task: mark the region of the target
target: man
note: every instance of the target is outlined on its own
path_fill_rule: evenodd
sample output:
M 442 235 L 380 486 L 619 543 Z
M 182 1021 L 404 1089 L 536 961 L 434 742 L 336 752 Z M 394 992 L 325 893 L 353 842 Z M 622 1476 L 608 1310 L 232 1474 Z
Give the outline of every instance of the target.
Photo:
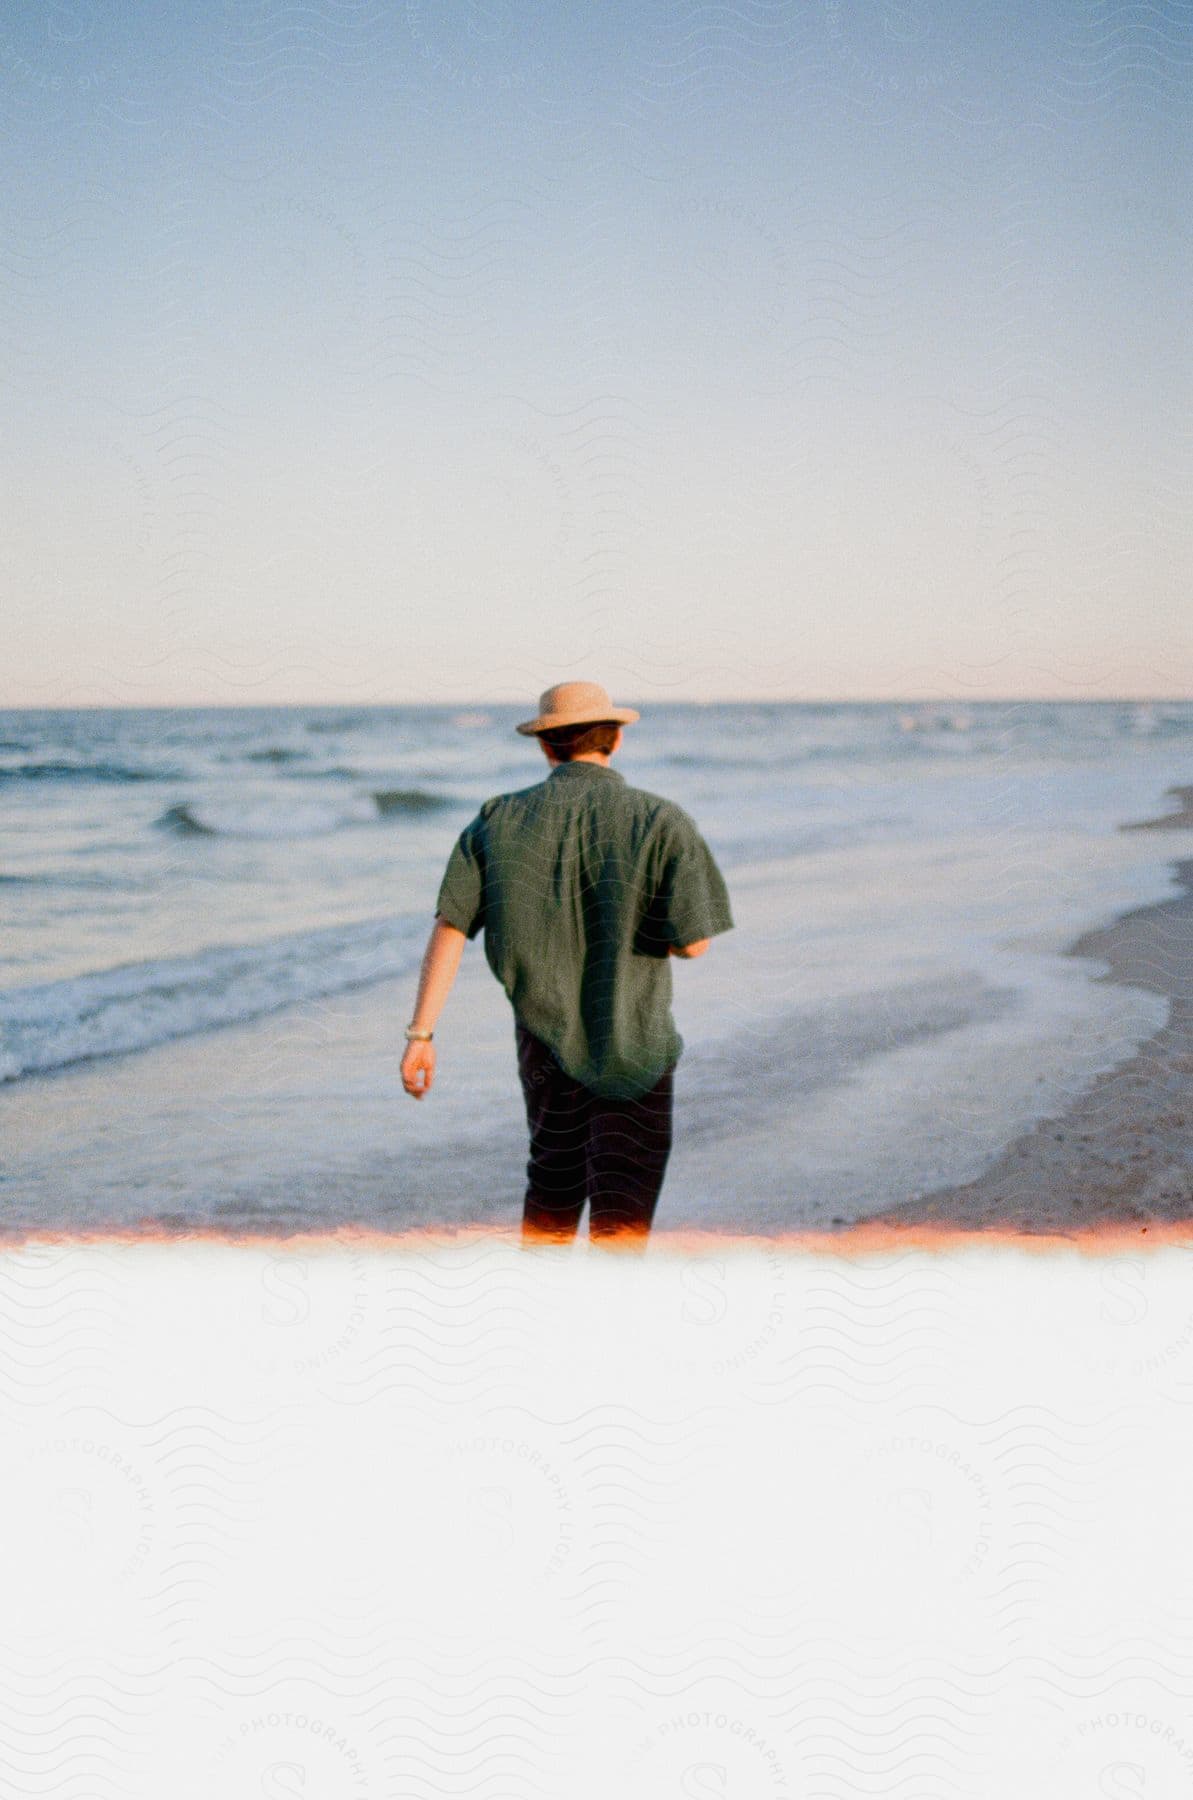
M 459 836 L 442 879 L 402 1067 L 403 1088 L 417 1100 L 429 1093 L 435 1073 L 433 1029 L 456 974 L 465 941 L 484 928 L 486 958 L 514 1007 L 518 1061 L 531 1140 L 523 1218 L 523 1242 L 572 1240 L 587 1198 L 592 1241 L 642 1247 L 651 1224 L 671 1146 L 674 1067 L 684 1046 L 671 1014 L 671 957 L 693 959 L 705 953 L 712 937 L 733 927 L 726 886 L 707 845 L 688 814 L 673 802 L 631 786 L 609 764 L 637 710 L 615 706 L 599 683 L 572 680 L 545 690 L 537 717 L 516 726 L 518 733 L 538 738 L 552 772 L 535 786 L 489 799 Z

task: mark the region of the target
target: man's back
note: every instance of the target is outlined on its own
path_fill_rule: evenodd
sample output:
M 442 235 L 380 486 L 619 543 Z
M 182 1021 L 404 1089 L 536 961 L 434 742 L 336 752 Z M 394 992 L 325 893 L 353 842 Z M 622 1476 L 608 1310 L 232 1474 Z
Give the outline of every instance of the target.
M 711 853 L 689 816 L 675 803 L 628 784 L 617 770 L 586 760 L 560 763 L 545 780 L 532 787 L 488 800 L 461 834 L 449 861 L 436 905 L 439 916 L 471 937 L 484 928 L 486 958 L 510 999 L 518 1020 L 553 1051 L 564 1070 L 598 1094 L 628 1098 L 646 1092 L 679 1058 L 683 1043 L 671 1015 L 670 951 L 733 928 L 727 892 Z

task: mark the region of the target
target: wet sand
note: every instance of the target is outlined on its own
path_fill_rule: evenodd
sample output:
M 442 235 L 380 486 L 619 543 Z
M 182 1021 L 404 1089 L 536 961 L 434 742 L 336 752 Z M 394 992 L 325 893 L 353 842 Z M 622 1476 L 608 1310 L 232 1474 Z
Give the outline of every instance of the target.
M 1060 1116 L 1044 1120 L 1006 1150 L 979 1178 L 957 1187 L 938 1190 L 877 1213 L 873 1218 L 897 1226 L 933 1225 L 1028 1233 L 1066 1233 L 1110 1225 L 1174 1222 L 1193 1218 L 1193 860 L 1181 860 L 1174 866 L 1184 891 L 1170 899 L 1129 912 L 1105 928 L 1082 935 L 1068 953 L 1107 964 L 1104 980 L 1145 988 L 1170 1000 L 1170 1019 L 1129 1060 L 1103 1075 Z M 1179 809 L 1165 817 L 1125 824 L 1123 830 L 1193 828 L 1193 788 L 1171 788 Z

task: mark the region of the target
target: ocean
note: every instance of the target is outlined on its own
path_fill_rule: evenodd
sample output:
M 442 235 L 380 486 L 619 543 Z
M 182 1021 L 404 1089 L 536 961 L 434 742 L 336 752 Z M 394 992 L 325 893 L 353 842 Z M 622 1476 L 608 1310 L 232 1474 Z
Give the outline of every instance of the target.
M 440 1024 L 440 1079 L 425 1103 L 402 1095 L 396 1069 L 439 879 L 454 838 L 484 799 L 545 777 L 540 750 L 512 731 L 525 706 L 469 705 L 0 712 L 0 1199 L 8 1228 L 209 1223 L 279 1230 L 328 1223 L 508 1223 L 516 1217 L 524 1156 L 508 1006 L 472 944 Z M 724 869 L 738 925 L 699 963 L 675 968 L 676 1015 L 686 1046 L 677 1087 L 677 1141 L 659 1222 L 768 1231 L 845 1218 L 977 1173 L 1009 1140 L 1128 1055 L 1165 1020 L 1166 1003 L 1155 994 L 1098 981 L 1099 966 L 1065 953 L 1079 932 L 1173 892 L 1174 833 L 1120 829 L 1166 810 L 1165 789 L 1190 778 L 1193 703 L 690 704 L 644 702 L 614 764 L 632 784 L 672 797 L 691 812 Z

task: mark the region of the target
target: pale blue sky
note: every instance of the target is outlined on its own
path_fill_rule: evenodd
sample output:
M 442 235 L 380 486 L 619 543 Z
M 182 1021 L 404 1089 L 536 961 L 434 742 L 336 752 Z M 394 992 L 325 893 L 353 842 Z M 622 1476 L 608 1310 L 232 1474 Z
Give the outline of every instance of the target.
M 76 0 L 16 14 L 0 35 L 6 150 L 3 367 L 10 424 L 0 456 L 7 517 L 1 568 L 7 625 L 0 704 L 518 699 L 575 673 L 638 697 L 1193 694 L 1193 609 L 1189 603 L 1190 90 L 1193 42 L 1187 8 L 1053 0 L 1005 6 L 914 0 L 568 5 L 508 1 L 117 6 Z

